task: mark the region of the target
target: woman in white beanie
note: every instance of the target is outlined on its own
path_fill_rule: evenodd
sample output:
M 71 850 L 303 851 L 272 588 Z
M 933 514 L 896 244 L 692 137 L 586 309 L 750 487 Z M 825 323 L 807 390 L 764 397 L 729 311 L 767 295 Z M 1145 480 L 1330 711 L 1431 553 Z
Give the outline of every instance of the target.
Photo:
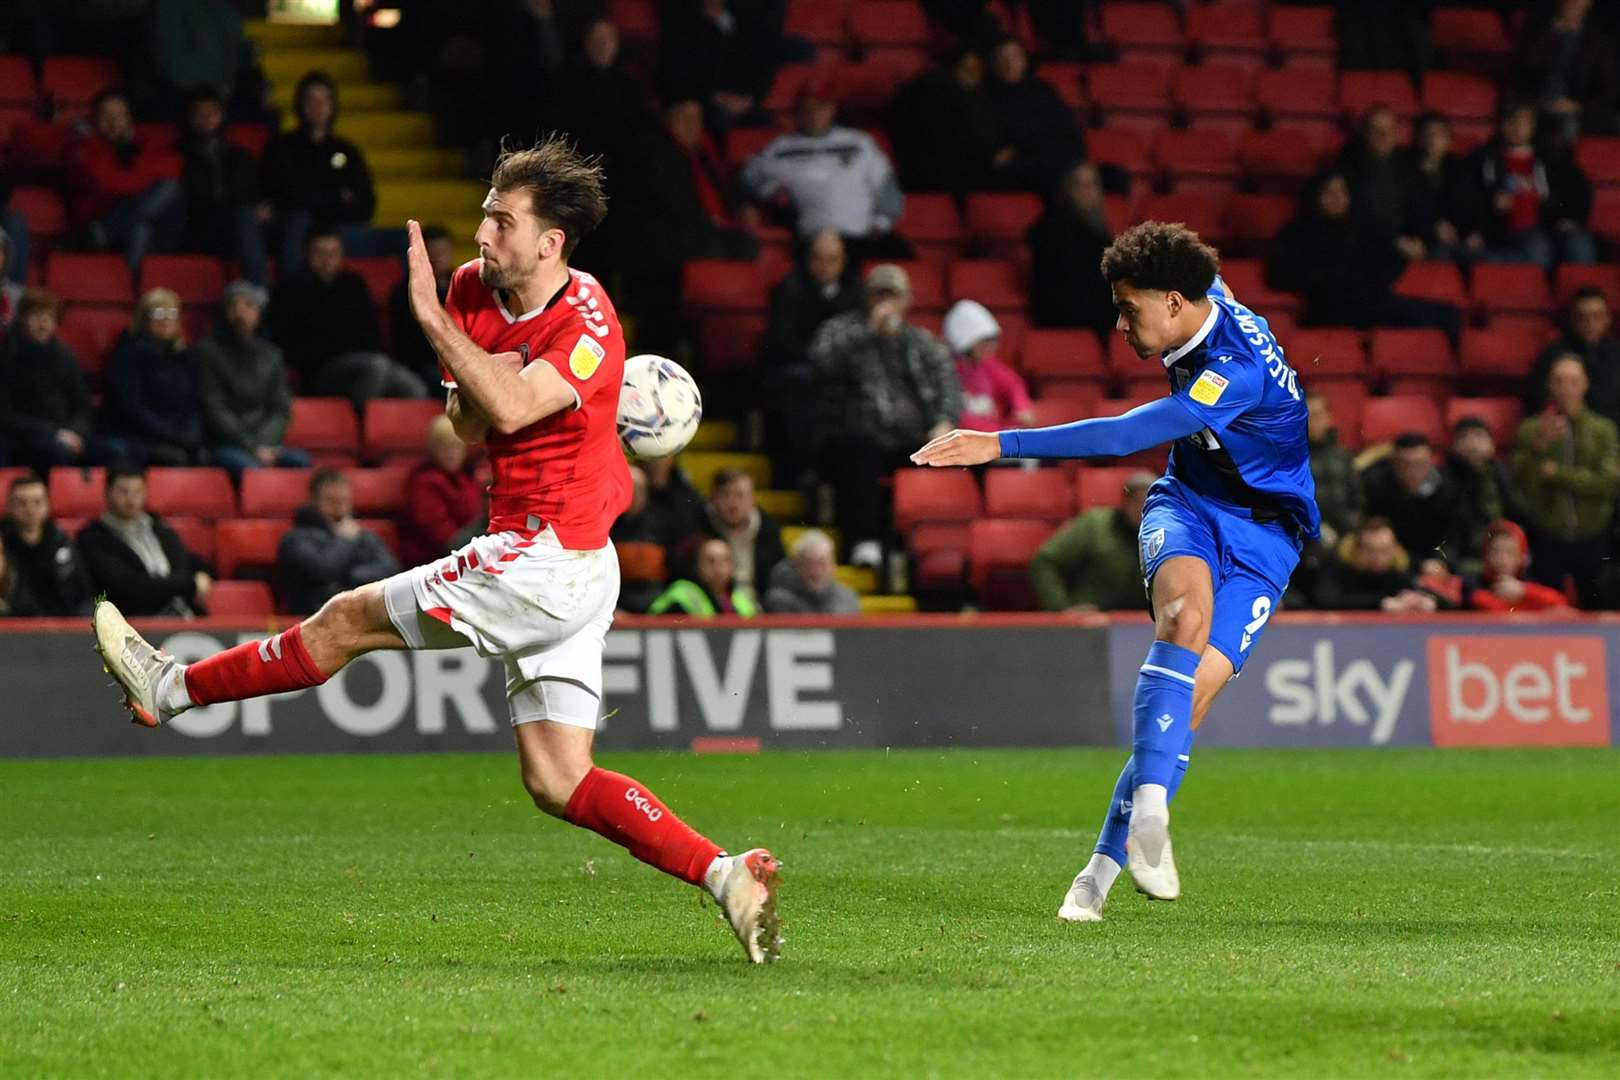
M 1022 378 L 996 355 L 1000 342 L 1001 329 L 994 317 L 982 304 L 972 300 L 960 300 L 950 308 L 944 319 L 943 336 L 954 357 L 963 396 L 963 408 L 958 427 L 971 430 L 994 431 L 1007 427 L 1032 424 L 1034 418 L 1030 408 L 1030 396 Z

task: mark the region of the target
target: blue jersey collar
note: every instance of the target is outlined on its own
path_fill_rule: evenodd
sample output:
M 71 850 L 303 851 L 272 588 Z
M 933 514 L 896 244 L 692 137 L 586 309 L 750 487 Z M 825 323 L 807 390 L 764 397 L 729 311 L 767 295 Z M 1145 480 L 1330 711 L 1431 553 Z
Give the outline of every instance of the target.
M 1219 305 L 1211 298 L 1211 310 L 1199 330 L 1185 343 L 1173 351 L 1163 355 L 1162 360 L 1167 370 L 1194 349 L 1204 342 L 1212 330 L 1218 318 L 1220 311 Z

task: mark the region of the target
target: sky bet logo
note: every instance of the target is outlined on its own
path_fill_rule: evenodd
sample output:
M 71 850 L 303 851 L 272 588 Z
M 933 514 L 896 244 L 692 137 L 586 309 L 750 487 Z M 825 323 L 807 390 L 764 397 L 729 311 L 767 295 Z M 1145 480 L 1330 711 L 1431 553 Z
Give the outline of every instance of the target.
M 1432 742 L 1437 746 L 1478 747 L 1521 746 L 1609 746 L 1610 724 L 1604 642 L 1599 636 L 1433 636 L 1427 644 Z

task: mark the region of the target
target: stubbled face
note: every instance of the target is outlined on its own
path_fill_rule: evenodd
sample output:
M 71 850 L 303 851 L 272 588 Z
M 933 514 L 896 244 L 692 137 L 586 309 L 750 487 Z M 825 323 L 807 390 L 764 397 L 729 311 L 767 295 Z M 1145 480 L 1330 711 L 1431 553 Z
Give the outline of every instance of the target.
M 353 511 L 351 490 L 347 481 L 338 481 L 325 484 L 314 493 L 313 504 L 318 514 L 330 524 L 335 524 L 351 517 Z
M 1607 335 L 1612 323 L 1612 314 L 1606 299 L 1596 296 L 1580 299 L 1573 307 L 1570 318 L 1571 329 L 1576 337 L 1588 344 L 1594 344 Z
M 836 565 L 832 550 L 825 546 L 811 545 L 802 552 L 795 561 L 795 567 L 806 585 L 816 592 L 824 591 L 832 584 L 835 575 Z
M 1392 454 L 1393 468 L 1398 481 L 1409 493 L 1417 494 L 1433 470 L 1434 458 L 1433 451 L 1428 445 L 1396 449 Z
M 1519 573 L 1521 565 L 1521 554 L 1518 542 L 1514 537 L 1507 535 L 1497 535 L 1490 540 L 1484 554 L 1484 561 L 1488 574 L 1495 577 L 1514 577 Z
M 728 528 L 741 528 L 749 522 L 754 506 L 754 491 L 752 479 L 744 474 L 714 493 L 713 502 L 716 514 Z
M 1113 283 L 1112 294 L 1118 313 L 1116 328 L 1123 333 L 1128 345 L 1142 358 L 1159 354 L 1171 347 L 1175 334 L 1174 316 L 1184 302 L 1178 293 L 1139 289 L 1128 281 Z
M 122 477 L 107 488 L 106 497 L 108 510 L 116 517 L 127 519 L 136 517 L 145 511 L 146 486 L 144 479 L 137 477 Z
M 542 260 L 560 253 L 563 240 L 562 230 L 548 227 L 533 210 L 532 196 L 525 191 L 503 192 L 492 188 L 483 204 L 484 218 L 474 235 L 483 261 L 480 271 L 480 281 L 492 288 L 505 290 L 520 289 L 537 274 Z
M 1556 362 L 1548 374 L 1548 397 L 1562 412 L 1572 415 L 1582 411 L 1589 382 L 1584 366 L 1577 358 L 1566 358 Z
M 696 564 L 696 575 L 700 584 L 714 594 L 724 594 L 733 576 L 733 565 L 730 547 L 724 541 L 710 540 L 703 544 L 698 553 Z
M 41 526 L 50 518 L 50 507 L 46 486 L 41 483 L 30 483 L 18 487 L 10 492 L 7 502 L 7 513 L 23 531 L 31 531 Z
M 1374 574 L 1388 573 L 1396 567 L 1397 544 L 1393 531 L 1388 528 L 1365 530 L 1359 534 L 1357 542 L 1357 563 L 1361 571 Z

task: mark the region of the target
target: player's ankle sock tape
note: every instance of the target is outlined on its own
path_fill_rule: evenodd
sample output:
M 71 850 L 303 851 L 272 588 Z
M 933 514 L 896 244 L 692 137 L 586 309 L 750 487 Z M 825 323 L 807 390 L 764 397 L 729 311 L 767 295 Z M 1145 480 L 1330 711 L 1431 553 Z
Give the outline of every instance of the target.
M 1107 814 L 1094 849 L 1096 853 L 1108 856 L 1117 864 L 1123 865 L 1126 860 L 1125 843 L 1128 833 L 1131 810 L 1131 796 L 1135 771 L 1134 758 L 1129 758 L 1125 764 L 1116 782 Z
M 649 790 L 632 778 L 593 766 L 579 784 L 564 811 L 565 821 L 593 831 L 628 850 L 635 858 L 694 885 L 702 886 L 703 876 L 721 849 L 682 821 Z
M 1186 743 L 1189 730 L 1198 654 L 1169 642 L 1154 641 L 1139 671 L 1133 706 L 1133 755 L 1137 771 L 1132 787 L 1155 783 L 1168 788 L 1175 774 L 1178 757 Z
M 204 706 L 223 701 L 233 701 L 306 688 L 323 684 L 328 678 L 320 672 L 302 641 L 302 623 L 270 638 L 242 644 L 187 666 L 184 677 L 186 690 L 193 704 Z

